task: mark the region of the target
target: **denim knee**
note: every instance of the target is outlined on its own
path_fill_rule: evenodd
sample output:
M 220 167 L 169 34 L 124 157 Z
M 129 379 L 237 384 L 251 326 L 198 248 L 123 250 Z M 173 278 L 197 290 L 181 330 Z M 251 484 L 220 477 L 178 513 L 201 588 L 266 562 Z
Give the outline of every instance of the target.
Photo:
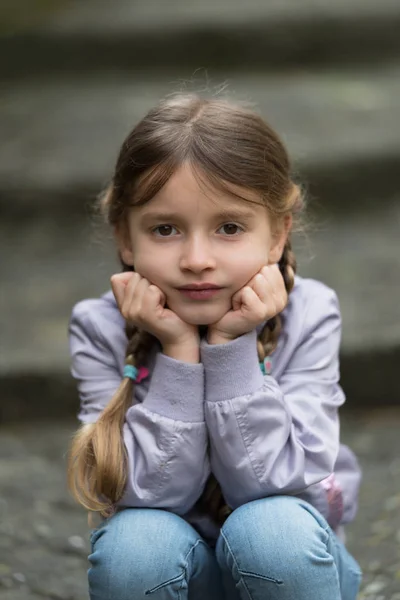
M 256 575 L 280 583 L 286 580 L 288 576 L 293 576 L 293 570 L 299 570 L 302 574 L 307 574 L 307 563 L 324 563 L 332 563 L 333 559 L 326 550 L 329 535 L 327 522 L 311 506 L 295 497 L 285 496 L 277 496 L 251 502 L 236 509 L 229 517 L 222 528 L 219 543 L 219 550 L 222 550 L 221 545 L 225 546 L 224 554 L 228 551 L 235 559 L 239 574 Z
M 235 510 L 223 525 L 216 549 L 217 560 L 227 582 L 231 576 L 237 589 L 242 593 L 243 597 L 256 598 L 268 597 L 272 600 L 305 599 L 312 597 L 318 600 L 328 600 L 340 598 L 344 600 L 355 600 L 361 579 L 361 572 L 356 562 L 337 538 L 322 515 L 308 503 L 295 497 L 287 496 L 276 496 L 248 503 Z
M 291 496 L 277 496 L 251 502 L 236 509 L 225 522 L 217 546 L 217 558 L 219 563 L 227 563 L 236 579 L 256 577 L 281 585 L 293 579 L 308 578 L 313 575 L 314 566 L 333 566 L 333 557 L 327 550 L 329 527 L 324 518 L 307 503 Z
M 188 569 L 190 555 L 198 545 L 205 545 L 191 526 L 178 516 L 166 511 L 151 509 L 126 509 L 119 512 L 109 519 L 98 529 L 93 531 L 91 537 L 92 552 L 89 558 L 91 566 L 88 573 L 90 596 L 91 600 L 103 600 L 111 598 L 126 600 L 143 598 L 162 588 L 166 588 L 165 598 L 175 598 L 174 588 L 181 590 L 185 587 L 190 576 Z

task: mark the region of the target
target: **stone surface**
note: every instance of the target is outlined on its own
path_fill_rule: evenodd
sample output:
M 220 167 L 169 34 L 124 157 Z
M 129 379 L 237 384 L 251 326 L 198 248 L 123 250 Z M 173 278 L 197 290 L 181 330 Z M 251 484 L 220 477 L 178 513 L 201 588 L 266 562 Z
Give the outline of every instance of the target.
M 0 210 L 6 213 L 21 210 L 36 211 L 42 207 L 60 209 L 82 203 L 82 194 L 98 192 L 110 176 L 121 143 L 132 127 L 159 98 L 178 89 L 204 89 L 208 79 L 203 71 L 193 83 L 185 82 L 184 70 L 159 74 L 156 79 L 150 75 L 105 73 L 100 77 L 87 74 L 70 79 L 51 77 L 26 81 L 22 79 L 3 90 L 0 123 L 2 134 L 0 149 Z M 346 206 L 353 209 L 363 202 L 372 203 L 378 197 L 383 201 L 397 192 L 400 139 L 396 125 L 399 121 L 400 64 L 367 71 L 306 72 L 302 71 L 268 76 L 255 71 L 244 74 L 232 73 L 228 75 L 226 95 L 240 101 L 251 102 L 281 135 L 294 162 L 295 170 L 306 182 L 322 204 Z M 221 78 L 214 80 L 209 74 L 210 93 L 221 84 Z
M 89 534 L 85 512 L 75 505 L 67 493 L 65 478 L 66 452 L 70 437 L 76 426 L 76 422 L 38 423 L 2 428 L 0 438 L 0 600 L 83 600 L 87 598 L 87 559 Z M 342 419 L 342 439 L 352 447 L 359 457 L 364 473 L 358 515 L 355 522 L 347 528 L 347 544 L 365 572 L 360 600 L 399 600 L 400 590 L 400 439 L 398 433 L 400 425 L 400 411 L 368 411 L 354 416 L 348 412 Z
M 247 68 L 255 65 L 265 68 L 311 64 L 347 64 L 351 61 L 368 64 L 392 58 L 400 52 L 398 31 L 400 16 L 397 0 L 383 0 L 378 3 L 368 0 L 360 0 L 329 2 L 325 0 L 289 0 L 265 2 L 254 0 L 244 3 L 239 0 L 224 0 L 203 2 L 178 0 L 166 3 L 156 0 L 145 2 L 130 2 L 126 0 L 117 0 L 111 4 L 104 1 L 65 2 L 65 8 L 43 22 L 43 27 L 27 30 L 24 35 L 16 36 L 10 35 L 0 40 L 0 63 L 4 74 L 27 74 L 31 71 L 25 55 L 32 57 L 37 73 L 112 68 L 148 67 L 186 64 L 194 69 L 216 65 L 222 67 Z
M 293 21 L 305 22 L 311 19 L 342 20 L 351 19 L 376 18 L 384 14 L 394 19 L 399 16 L 399 6 L 397 0 L 383 0 L 378 4 L 372 0 L 338 0 L 334 3 L 323 0 L 269 0 L 267 4 L 261 0 L 251 0 L 244 3 L 240 0 L 221 0 L 217 2 L 209 0 L 200 3 L 195 0 L 174 0 L 166 4 L 159 0 L 149 0 L 144 3 L 133 3 L 129 0 L 116 0 L 111 6 L 106 0 L 89 0 L 83 4 L 78 2 L 72 3 L 54 16 L 44 28 L 62 34 L 91 33 L 95 32 L 107 35 L 144 29 L 148 31 L 165 28 L 205 26 L 212 27 L 216 25 L 228 27 L 233 23 L 246 27 L 249 21 L 262 21 L 266 24 L 289 23 Z

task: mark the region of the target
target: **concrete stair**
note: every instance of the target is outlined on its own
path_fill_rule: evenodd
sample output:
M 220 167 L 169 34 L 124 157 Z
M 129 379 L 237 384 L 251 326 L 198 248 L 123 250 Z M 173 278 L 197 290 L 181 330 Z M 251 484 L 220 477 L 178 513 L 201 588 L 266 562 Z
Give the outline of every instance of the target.
M 2 138 L 0 153 L 0 210 L 9 214 L 20 210 L 37 212 L 39 202 L 42 209 L 70 212 L 71 204 L 80 207 L 85 194 L 96 194 L 110 176 L 120 144 L 133 125 L 161 97 L 178 89 L 196 89 L 204 86 L 206 80 L 200 76 L 187 86 L 175 71 L 161 73 L 157 78 L 143 76 L 130 79 L 123 73 L 107 73 L 70 78 L 48 77 L 14 82 L 3 93 L 0 123 Z M 399 123 L 400 119 L 400 63 L 373 70 L 357 70 L 357 74 L 340 71 L 287 72 L 266 76 L 256 71 L 244 74 L 231 72 L 224 80 L 228 97 L 253 103 L 282 136 L 293 158 L 295 170 L 309 186 L 312 196 L 330 209 L 337 205 L 348 210 L 358 209 L 359 204 L 374 205 L 378 196 L 383 202 L 397 193 L 400 149 Z M 223 80 L 215 78 L 208 84 L 212 93 Z
M 227 96 L 253 102 L 281 135 L 293 157 L 295 175 L 306 183 L 316 224 L 307 235 L 296 239 L 301 275 L 319 278 L 337 290 L 343 313 L 342 377 L 350 407 L 398 403 L 399 391 L 397 374 L 400 355 L 400 276 L 399 239 L 400 211 L 398 185 L 400 146 L 400 57 L 398 36 L 400 9 L 397 0 L 338 2 L 281 0 L 265 3 L 203 3 L 134 3 L 122 0 L 113 2 L 70 2 L 38 26 L 0 37 L 0 65 L 4 81 L 0 117 L 0 229 L 1 275 L 0 314 L 0 421 L 47 416 L 56 417 L 75 412 L 77 405 L 76 389 L 68 374 L 67 323 L 73 304 L 84 297 L 95 296 L 108 289 L 109 276 L 119 268 L 111 242 L 90 215 L 90 207 L 110 176 L 120 143 L 132 126 L 159 97 L 178 89 L 216 88 L 227 82 Z
M 163 3 L 159 0 L 149 0 L 145 2 L 90 0 L 83 2 L 76 0 L 65 3 L 63 9 L 52 13 L 41 27 L 30 29 L 25 26 L 23 34 L 6 36 L 0 46 L 0 69 L 11 76 L 55 72 L 72 72 L 111 69 L 156 69 L 174 66 L 192 69 L 215 67 L 240 69 L 257 68 L 268 69 L 288 67 L 347 65 L 352 62 L 369 64 L 389 60 L 400 53 L 400 39 L 398 34 L 400 20 L 398 0 L 382 0 L 378 4 L 372 0 L 337 0 L 333 3 L 326 0 L 247 0 L 221 0 L 217 1 L 177 0 Z

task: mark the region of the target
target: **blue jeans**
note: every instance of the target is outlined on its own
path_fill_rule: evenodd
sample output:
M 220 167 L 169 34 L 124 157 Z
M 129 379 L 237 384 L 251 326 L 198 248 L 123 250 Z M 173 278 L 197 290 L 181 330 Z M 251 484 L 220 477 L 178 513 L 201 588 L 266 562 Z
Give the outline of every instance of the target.
M 360 568 L 319 512 L 306 502 L 294 497 L 277 496 L 251 502 L 236 509 L 223 524 L 215 549 L 211 548 L 185 520 L 170 512 L 153 509 L 125 509 L 104 522 L 100 528 L 93 531 L 91 536 L 92 552 L 90 556 L 89 587 L 91 600 L 139 600 L 149 598 L 158 600 L 355 600 L 361 580 Z

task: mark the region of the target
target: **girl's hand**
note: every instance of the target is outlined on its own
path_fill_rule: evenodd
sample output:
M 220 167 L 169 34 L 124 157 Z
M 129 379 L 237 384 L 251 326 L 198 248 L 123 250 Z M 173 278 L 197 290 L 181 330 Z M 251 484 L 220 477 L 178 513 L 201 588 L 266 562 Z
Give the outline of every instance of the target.
M 209 327 L 208 334 L 208 342 L 211 344 L 226 343 L 252 330 L 258 325 L 280 313 L 287 304 L 288 297 L 283 278 L 277 265 L 265 266 L 242 288 L 232 296 L 232 309 L 223 316 L 220 320 Z
M 184 360 L 185 356 L 188 362 L 197 362 L 194 355 L 198 352 L 199 342 L 199 334 L 197 326 L 188 324 L 182 320 L 172 311 L 165 307 L 166 298 L 164 293 L 156 286 L 135 272 L 124 272 L 111 276 L 111 285 L 118 306 L 121 313 L 126 320 L 136 326 L 154 335 L 160 342 L 165 353 L 175 358 Z

